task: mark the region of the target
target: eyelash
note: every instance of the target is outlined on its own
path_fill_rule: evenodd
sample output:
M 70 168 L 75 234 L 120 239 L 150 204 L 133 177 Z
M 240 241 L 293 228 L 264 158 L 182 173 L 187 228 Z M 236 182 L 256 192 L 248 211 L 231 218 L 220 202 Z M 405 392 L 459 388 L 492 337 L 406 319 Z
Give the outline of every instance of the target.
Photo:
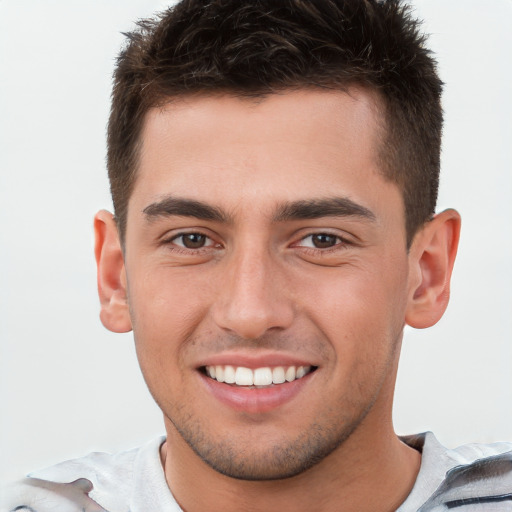
M 317 256 L 327 255 L 347 249 L 353 243 L 342 236 L 320 231 L 303 236 L 299 241 L 292 244 L 291 247 L 299 249 L 306 254 Z M 180 254 L 189 255 L 194 254 L 198 255 L 216 248 L 222 248 L 221 244 L 217 243 L 208 235 L 199 231 L 194 231 L 190 232 L 181 232 L 161 240 L 162 245 L 168 246 L 173 252 Z M 300 243 L 315 236 L 322 236 L 322 235 L 336 239 L 336 243 L 332 246 L 324 248 L 301 246 Z M 196 248 L 188 248 L 183 245 L 178 245 L 175 241 L 188 235 L 194 235 L 204 237 L 209 245 Z
M 301 238 L 298 243 L 302 242 L 306 240 L 315 236 L 320 236 L 322 235 L 336 239 L 336 243 L 329 247 L 324 248 L 316 247 L 311 247 L 303 246 L 295 244 L 295 246 L 299 248 L 307 254 L 316 255 L 328 255 L 332 253 L 344 250 L 348 248 L 348 246 L 353 245 L 350 241 L 343 237 L 342 236 L 327 232 L 314 232 L 316 233 L 311 233 Z
M 200 254 L 203 252 L 209 251 L 217 245 L 212 238 L 204 233 L 197 231 L 190 232 L 182 232 L 161 240 L 162 245 L 168 246 L 172 251 L 181 254 L 189 255 L 193 253 L 194 254 Z M 178 245 L 176 242 L 177 239 L 184 239 L 182 238 L 188 235 L 195 235 L 205 237 L 207 241 L 212 242 L 208 245 L 196 248 L 188 248 L 183 245 Z

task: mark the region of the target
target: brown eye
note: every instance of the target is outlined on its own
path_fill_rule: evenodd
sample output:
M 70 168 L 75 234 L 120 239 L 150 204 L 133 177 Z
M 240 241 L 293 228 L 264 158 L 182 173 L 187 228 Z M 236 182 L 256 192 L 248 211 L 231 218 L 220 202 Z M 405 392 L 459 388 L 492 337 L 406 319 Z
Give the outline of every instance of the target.
M 175 238 L 175 243 L 189 249 L 197 249 L 201 248 L 205 246 L 208 239 L 205 235 L 198 233 L 186 233 L 188 234 L 183 234 Z
M 329 248 L 335 246 L 338 242 L 338 237 L 330 234 L 321 233 L 319 234 L 311 235 L 311 239 L 312 245 L 316 248 L 322 249 Z

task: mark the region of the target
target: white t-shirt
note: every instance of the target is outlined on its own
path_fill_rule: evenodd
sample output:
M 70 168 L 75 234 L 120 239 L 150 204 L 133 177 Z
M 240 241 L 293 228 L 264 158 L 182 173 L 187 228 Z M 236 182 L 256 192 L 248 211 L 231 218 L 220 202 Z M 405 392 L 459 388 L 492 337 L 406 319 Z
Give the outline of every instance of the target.
M 451 510 L 455 512 L 491 512 L 512 511 L 512 443 L 499 443 L 492 445 L 466 445 L 453 450 L 445 449 L 431 433 L 402 438 L 406 443 L 422 452 L 421 468 L 414 486 L 406 501 L 400 506 L 397 512 L 439 512 Z M 67 483 L 77 481 L 72 485 L 84 487 L 84 479 L 90 480 L 93 487 L 88 496 L 102 507 L 98 508 L 83 494 L 87 503 L 77 500 L 77 511 L 95 512 L 104 509 L 110 512 L 181 512 L 167 485 L 158 451 L 165 438 L 158 438 L 139 448 L 113 455 L 102 453 L 92 453 L 83 458 L 67 461 L 33 473 L 29 476 L 45 481 Z M 1 499 L 0 512 L 10 512 L 18 507 L 20 512 L 31 510 L 29 502 L 23 502 L 23 490 L 19 492 L 19 504 L 14 504 L 11 491 L 11 502 L 5 504 Z M 57 511 L 74 512 L 68 501 L 64 508 L 41 508 L 43 500 L 31 509 L 36 512 Z M 62 486 L 52 490 L 52 497 L 63 494 Z M 36 489 L 42 484 L 34 480 Z M 26 485 L 29 478 L 20 486 Z

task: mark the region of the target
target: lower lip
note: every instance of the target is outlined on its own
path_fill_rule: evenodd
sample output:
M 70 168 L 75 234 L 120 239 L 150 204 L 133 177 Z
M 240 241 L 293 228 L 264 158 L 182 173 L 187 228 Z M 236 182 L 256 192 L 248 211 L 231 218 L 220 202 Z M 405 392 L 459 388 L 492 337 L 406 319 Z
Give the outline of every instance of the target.
M 281 406 L 290 401 L 307 385 L 314 373 L 312 372 L 303 377 L 294 381 L 262 388 L 252 388 L 221 383 L 201 373 L 200 374 L 204 383 L 212 394 L 220 401 L 236 411 L 254 414 L 269 412 Z

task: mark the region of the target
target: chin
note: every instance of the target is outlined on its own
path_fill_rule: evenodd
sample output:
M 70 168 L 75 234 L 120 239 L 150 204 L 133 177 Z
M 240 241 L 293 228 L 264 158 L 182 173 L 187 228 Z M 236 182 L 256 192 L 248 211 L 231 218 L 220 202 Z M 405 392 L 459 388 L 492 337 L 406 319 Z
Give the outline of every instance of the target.
M 203 462 L 217 472 L 231 478 L 249 481 L 267 481 L 291 478 L 305 472 L 322 461 L 340 447 L 350 436 L 362 419 L 344 425 L 340 428 L 339 424 L 326 426 L 317 424 L 313 424 L 297 437 L 292 440 L 285 438 L 273 440 L 265 438 L 264 434 L 260 435 L 261 442 L 256 446 L 257 441 L 240 439 L 240 436 L 233 436 L 229 439 L 211 441 L 202 433 L 196 429 L 186 429 L 180 433 L 182 437 Z

